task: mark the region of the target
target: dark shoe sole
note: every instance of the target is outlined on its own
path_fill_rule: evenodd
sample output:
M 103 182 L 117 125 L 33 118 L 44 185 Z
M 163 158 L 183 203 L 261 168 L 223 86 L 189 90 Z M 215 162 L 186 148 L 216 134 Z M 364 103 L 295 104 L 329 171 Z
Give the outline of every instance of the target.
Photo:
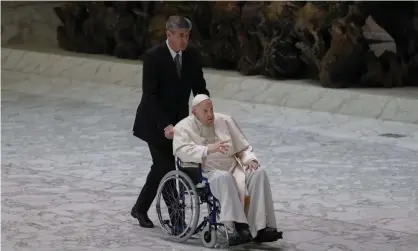
M 252 238 L 248 239 L 246 239 L 241 241 L 240 244 L 245 244 L 253 242 L 255 240 Z
M 131 216 L 136 219 L 138 220 L 139 227 L 140 226 L 144 228 L 154 228 L 154 224 L 151 222 L 148 224 L 142 224 L 141 221 L 140 221 L 137 213 L 133 211 L 131 211 Z
M 273 242 L 277 241 L 281 239 L 283 239 L 283 234 L 280 230 L 280 232 L 276 232 L 278 233 L 274 236 L 262 237 L 258 238 L 254 238 L 254 243 L 258 243 L 258 244 L 260 243 Z
M 243 240 L 239 235 L 238 237 L 235 233 L 233 236 L 229 236 L 229 246 L 235 246 L 239 245 L 244 244 L 243 241 Z
M 232 247 L 233 246 L 237 246 L 242 244 L 242 242 L 238 240 L 235 240 L 231 241 L 230 239 L 229 244 L 229 246 Z
M 138 221 L 139 222 L 139 226 L 140 226 L 144 228 L 154 228 L 154 225 L 152 224 L 153 225 L 149 224 L 142 224 Z
M 254 239 L 252 237 L 248 238 L 237 238 L 235 236 L 233 240 L 230 240 L 229 246 L 234 246 L 241 245 L 253 242 Z

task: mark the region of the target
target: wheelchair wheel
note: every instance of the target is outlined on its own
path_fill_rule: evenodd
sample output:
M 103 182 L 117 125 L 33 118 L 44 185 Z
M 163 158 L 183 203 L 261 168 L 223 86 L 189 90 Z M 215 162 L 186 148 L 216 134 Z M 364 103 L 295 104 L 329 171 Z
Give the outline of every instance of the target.
M 180 171 L 176 170 L 170 172 L 165 175 L 159 185 L 157 192 L 156 210 L 161 228 L 165 230 L 166 235 L 173 241 L 178 242 L 185 242 L 195 233 L 200 215 L 200 208 L 199 197 L 194 184 L 188 175 Z M 164 215 L 163 205 L 166 205 L 166 198 L 172 199 L 172 204 L 167 206 L 167 215 Z M 188 203 L 190 204 L 188 209 L 186 205 Z
M 201 240 L 204 246 L 208 248 L 213 248 L 217 243 L 217 232 L 215 228 L 213 227 L 209 227 L 209 225 L 207 225 L 202 232 L 201 236 Z

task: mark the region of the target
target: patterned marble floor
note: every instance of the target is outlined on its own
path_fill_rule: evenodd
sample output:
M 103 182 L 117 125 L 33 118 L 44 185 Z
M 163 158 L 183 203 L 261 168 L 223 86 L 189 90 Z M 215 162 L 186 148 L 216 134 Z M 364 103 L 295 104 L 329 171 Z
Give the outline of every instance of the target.
M 107 85 L 102 83 L 82 82 L 2 71 L 2 137 L 1 204 L 2 251 L 71 251 L 204 250 L 198 239 L 181 245 L 170 242 L 162 238 L 160 229 L 142 230 L 128 214 L 144 181 L 150 165 L 150 156 L 144 143 L 133 137 L 130 131 L 140 94 L 138 88 L 121 85 Z M 257 246 L 252 244 L 230 250 L 343 251 L 414 251 L 418 242 L 418 126 L 300 110 L 214 99 L 215 109 L 232 115 L 238 120 L 270 174 L 278 223 L 284 232 L 284 240 L 273 244 Z M 403 134 L 401 138 L 382 137 L 384 133 Z M 149 214 L 156 223 L 155 211 L 153 207 Z

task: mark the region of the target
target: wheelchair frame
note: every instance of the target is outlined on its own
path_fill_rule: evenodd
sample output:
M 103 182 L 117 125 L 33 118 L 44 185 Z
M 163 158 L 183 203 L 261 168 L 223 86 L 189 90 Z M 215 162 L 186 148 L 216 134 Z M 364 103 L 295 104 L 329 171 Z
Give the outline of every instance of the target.
M 224 228 L 224 234 L 228 242 L 229 240 L 228 231 L 224 225 L 217 222 L 217 218 L 220 211 L 220 206 L 219 202 L 211 193 L 209 183 L 207 178 L 203 176 L 201 164 L 195 163 L 186 163 L 181 161 L 177 156 L 175 161 L 176 169 L 166 174 L 160 183 L 157 192 L 157 200 L 156 209 L 158 216 L 160 225 L 171 239 L 176 242 L 185 242 L 192 237 L 192 236 L 202 232 L 201 239 L 204 246 L 211 248 L 217 244 L 217 232 L 219 228 Z M 174 177 L 176 181 L 176 188 L 179 193 L 179 201 L 184 203 L 184 195 L 186 191 L 183 189 L 179 189 L 179 184 L 180 180 L 185 181 L 190 188 L 188 192 L 192 192 L 194 198 L 198 200 L 194 204 L 196 208 L 196 212 L 194 212 L 193 222 L 191 222 L 190 226 L 186 226 L 186 234 L 182 236 L 173 235 L 173 233 L 170 234 L 165 227 L 168 223 L 162 219 L 161 214 L 160 203 L 164 184 Z M 209 213 L 199 225 L 200 216 L 200 205 L 204 204 L 205 202 Z

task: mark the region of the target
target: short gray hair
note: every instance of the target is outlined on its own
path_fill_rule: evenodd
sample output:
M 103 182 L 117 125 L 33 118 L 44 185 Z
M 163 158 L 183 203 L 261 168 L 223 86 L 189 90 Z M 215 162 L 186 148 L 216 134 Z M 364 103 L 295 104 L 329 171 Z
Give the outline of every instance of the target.
M 183 29 L 188 29 L 189 31 L 192 29 L 192 25 L 191 21 L 187 18 L 182 16 L 170 16 L 167 21 L 166 24 L 166 30 L 170 30 Z

